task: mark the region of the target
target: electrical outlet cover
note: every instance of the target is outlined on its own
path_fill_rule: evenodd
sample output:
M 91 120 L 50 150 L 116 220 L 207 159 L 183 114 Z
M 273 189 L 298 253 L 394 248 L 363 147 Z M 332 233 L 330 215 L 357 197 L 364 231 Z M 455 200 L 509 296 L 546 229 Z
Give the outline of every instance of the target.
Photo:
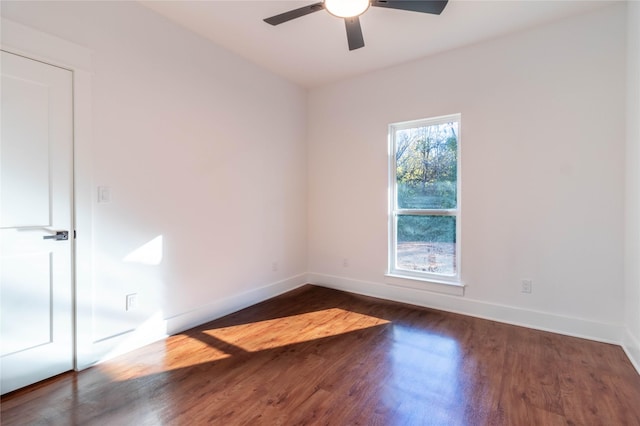
M 138 306 L 138 295 L 136 294 L 130 294 L 126 296 L 126 310 L 129 311 L 136 309 Z

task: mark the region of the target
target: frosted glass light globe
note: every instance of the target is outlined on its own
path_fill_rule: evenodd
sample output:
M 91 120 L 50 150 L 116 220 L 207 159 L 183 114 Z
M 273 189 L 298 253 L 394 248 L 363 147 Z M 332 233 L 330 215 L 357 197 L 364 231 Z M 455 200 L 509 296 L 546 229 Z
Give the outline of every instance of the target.
M 359 16 L 369 8 L 370 2 L 369 0 L 325 0 L 324 3 L 325 9 L 334 16 L 342 18 L 347 18 Z

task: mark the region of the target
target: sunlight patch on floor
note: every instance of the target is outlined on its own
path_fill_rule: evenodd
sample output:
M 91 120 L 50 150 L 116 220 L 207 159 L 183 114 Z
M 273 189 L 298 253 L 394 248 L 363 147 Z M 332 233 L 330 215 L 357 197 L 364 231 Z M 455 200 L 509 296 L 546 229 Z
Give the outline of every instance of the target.
M 338 308 L 328 309 L 284 317 L 214 329 L 206 330 L 206 334 L 249 352 L 254 352 L 329 337 L 373 327 L 389 323 L 389 321 L 371 316 Z
M 154 374 L 168 374 L 172 371 L 215 362 L 250 352 L 257 352 L 358 331 L 390 323 L 390 321 L 372 316 L 337 308 L 323 310 L 201 331 L 192 330 L 166 339 L 163 343 L 157 342 L 158 348 L 152 351 L 146 351 L 142 357 L 137 356 L 136 351 L 108 361 L 99 365 L 101 372 L 119 381 L 130 380 Z
M 158 347 L 151 351 L 144 351 L 142 356 L 138 356 L 138 351 L 134 351 L 103 363 L 98 366 L 101 372 L 118 381 L 130 380 L 154 374 L 165 373 L 183 368 L 192 367 L 196 365 L 218 361 L 234 356 L 195 337 L 179 336 L 173 336 L 166 340 L 161 348 L 161 342 L 155 343 Z

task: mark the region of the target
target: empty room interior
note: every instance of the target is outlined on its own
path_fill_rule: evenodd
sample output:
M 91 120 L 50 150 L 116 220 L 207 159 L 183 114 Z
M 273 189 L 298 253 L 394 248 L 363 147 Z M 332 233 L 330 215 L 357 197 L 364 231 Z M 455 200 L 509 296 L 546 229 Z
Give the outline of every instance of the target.
M 640 425 L 640 1 L 367 1 L 355 17 L 333 12 L 331 2 L 257 1 L 1 1 L 2 147 L 1 419 L 3 424 L 137 424 Z

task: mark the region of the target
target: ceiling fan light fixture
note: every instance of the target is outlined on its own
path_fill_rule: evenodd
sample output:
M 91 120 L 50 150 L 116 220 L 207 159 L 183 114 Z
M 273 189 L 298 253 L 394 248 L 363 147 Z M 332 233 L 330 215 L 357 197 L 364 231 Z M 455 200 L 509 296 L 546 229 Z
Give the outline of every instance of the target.
M 439 15 L 443 11 L 449 0 L 316 0 L 318 2 L 269 17 L 263 20 L 267 23 L 274 26 L 302 17 L 321 10 L 325 10 L 329 13 L 344 20 L 347 36 L 348 45 L 350 51 L 364 47 L 364 40 L 359 18 L 371 6 L 395 9 Z
M 359 16 L 365 12 L 370 6 L 370 0 L 324 0 L 325 9 L 331 14 L 340 18 L 350 18 Z

